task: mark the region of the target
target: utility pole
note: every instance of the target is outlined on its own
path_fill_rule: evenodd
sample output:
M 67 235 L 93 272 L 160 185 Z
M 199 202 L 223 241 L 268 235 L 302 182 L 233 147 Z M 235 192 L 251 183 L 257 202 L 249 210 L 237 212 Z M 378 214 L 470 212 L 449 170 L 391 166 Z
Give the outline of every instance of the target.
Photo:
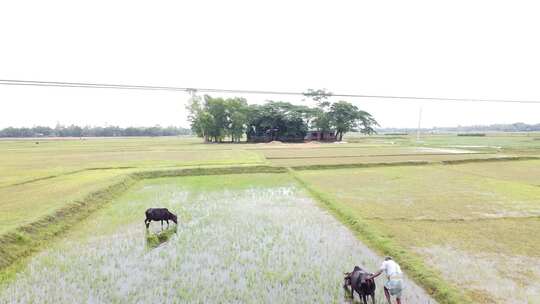
M 422 110 L 422 106 L 421 104 L 419 110 L 418 123 L 417 132 L 416 141 L 419 142 L 420 140 L 420 130 L 421 126 Z

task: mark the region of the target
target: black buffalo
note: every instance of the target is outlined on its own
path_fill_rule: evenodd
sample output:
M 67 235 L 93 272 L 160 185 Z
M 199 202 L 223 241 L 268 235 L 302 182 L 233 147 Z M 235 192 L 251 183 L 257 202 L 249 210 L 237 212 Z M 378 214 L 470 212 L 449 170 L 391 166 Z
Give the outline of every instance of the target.
M 153 221 L 161 221 L 161 225 L 163 229 L 163 221 L 167 221 L 167 228 L 169 225 L 169 220 L 172 220 L 176 225 L 177 223 L 177 216 L 169 211 L 167 208 L 148 208 L 145 213 L 146 217 L 145 222 L 146 228 L 149 228 L 150 222 Z
M 367 304 L 367 299 L 371 296 L 373 304 L 375 304 L 375 293 L 376 287 L 375 283 L 373 279 L 367 279 L 371 274 L 359 267 L 355 265 L 353 272 L 345 273 L 344 284 L 344 288 L 348 290 L 350 286 L 351 295 L 354 299 L 354 292 L 356 291 L 364 304 Z

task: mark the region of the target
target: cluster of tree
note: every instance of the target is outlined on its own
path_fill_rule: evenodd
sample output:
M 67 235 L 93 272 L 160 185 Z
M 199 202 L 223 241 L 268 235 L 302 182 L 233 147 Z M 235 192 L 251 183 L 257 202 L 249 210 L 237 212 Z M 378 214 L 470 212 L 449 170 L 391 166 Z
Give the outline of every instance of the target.
M 156 126 L 152 127 L 132 127 L 122 128 L 117 126 L 99 127 L 82 127 L 74 125 L 66 126 L 58 125 L 54 128 L 43 126 L 38 126 L 30 128 L 18 128 L 10 127 L 0 130 L 0 137 L 103 137 L 126 136 L 164 136 L 191 135 L 191 130 L 184 128 L 171 126 L 167 127 Z
M 198 136 L 203 138 L 208 142 L 212 141 L 217 142 L 221 142 L 226 137 L 230 137 L 232 142 L 238 142 L 242 137 L 247 123 L 249 108 L 247 101 L 243 98 L 231 98 L 227 99 L 219 98 L 213 98 L 209 96 L 204 96 L 204 102 L 200 97 L 195 96 L 187 107 L 188 111 L 188 119 L 191 123 L 192 131 Z
M 529 132 L 540 131 L 540 124 L 529 124 L 518 122 L 519 123 L 505 124 L 479 125 L 467 126 L 447 127 L 443 127 L 423 128 L 422 131 L 431 133 L 454 132 Z M 416 129 L 412 128 L 387 128 L 383 129 L 378 129 L 379 132 L 386 133 L 392 133 L 403 132 L 405 133 L 416 132 Z
M 197 96 L 193 97 L 187 108 L 189 113 L 188 118 L 194 133 L 203 138 L 208 142 L 221 142 L 227 138 L 234 142 L 239 142 L 245 134 L 246 140 L 252 142 L 277 140 L 282 141 L 303 141 L 309 129 L 326 132 L 334 132 L 338 140 L 342 140 L 344 133 L 352 131 L 357 131 L 367 134 L 375 133 L 374 126 L 378 125 L 375 119 L 368 113 L 359 109 L 354 105 L 345 101 L 341 101 L 333 103 L 329 102 L 328 98 L 332 94 L 322 90 L 309 90 L 305 95 L 317 102 L 317 107 L 311 107 L 292 104 L 288 102 L 276 101 L 269 101 L 261 105 L 251 104 L 250 106 L 244 98 L 216 98 L 206 95 L 202 98 Z

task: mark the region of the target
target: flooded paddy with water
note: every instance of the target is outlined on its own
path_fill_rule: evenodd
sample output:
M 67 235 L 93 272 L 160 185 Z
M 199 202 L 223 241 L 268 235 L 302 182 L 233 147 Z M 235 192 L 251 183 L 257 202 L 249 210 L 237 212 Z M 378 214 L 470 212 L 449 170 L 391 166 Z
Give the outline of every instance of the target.
M 95 213 L 68 233 L 48 249 L 34 256 L 12 281 L 0 289 L 0 303 L 181 303 L 185 302 L 210 303 L 337 303 L 350 302 L 342 289 L 343 273 L 359 265 L 375 273 L 382 259 L 360 243 L 350 231 L 322 209 L 286 174 L 246 174 L 242 175 L 188 177 L 148 180 L 140 183 L 132 190 Z M 177 214 L 179 223 L 162 230 L 159 222 L 153 222 L 147 232 L 144 225 L 144 211 L 150 207 L 166 207 Z M 436 303 L 420 288 L 406 278 L 404 296 L 405 303 Z M 383 279 L 377 279 L 377 303 L 385 303 L 382 292 Z

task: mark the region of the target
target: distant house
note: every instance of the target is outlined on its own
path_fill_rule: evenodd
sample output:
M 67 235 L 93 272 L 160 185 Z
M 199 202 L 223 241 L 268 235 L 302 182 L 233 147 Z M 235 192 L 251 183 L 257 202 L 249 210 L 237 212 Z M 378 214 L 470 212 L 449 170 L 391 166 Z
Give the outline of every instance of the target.
M 307 141 L 327 141 L 332 142 L 338 140 L 334 131 L 318 131 L 314 130 L 316 131 L 310 131 L 306 134 L 305 139 Z

